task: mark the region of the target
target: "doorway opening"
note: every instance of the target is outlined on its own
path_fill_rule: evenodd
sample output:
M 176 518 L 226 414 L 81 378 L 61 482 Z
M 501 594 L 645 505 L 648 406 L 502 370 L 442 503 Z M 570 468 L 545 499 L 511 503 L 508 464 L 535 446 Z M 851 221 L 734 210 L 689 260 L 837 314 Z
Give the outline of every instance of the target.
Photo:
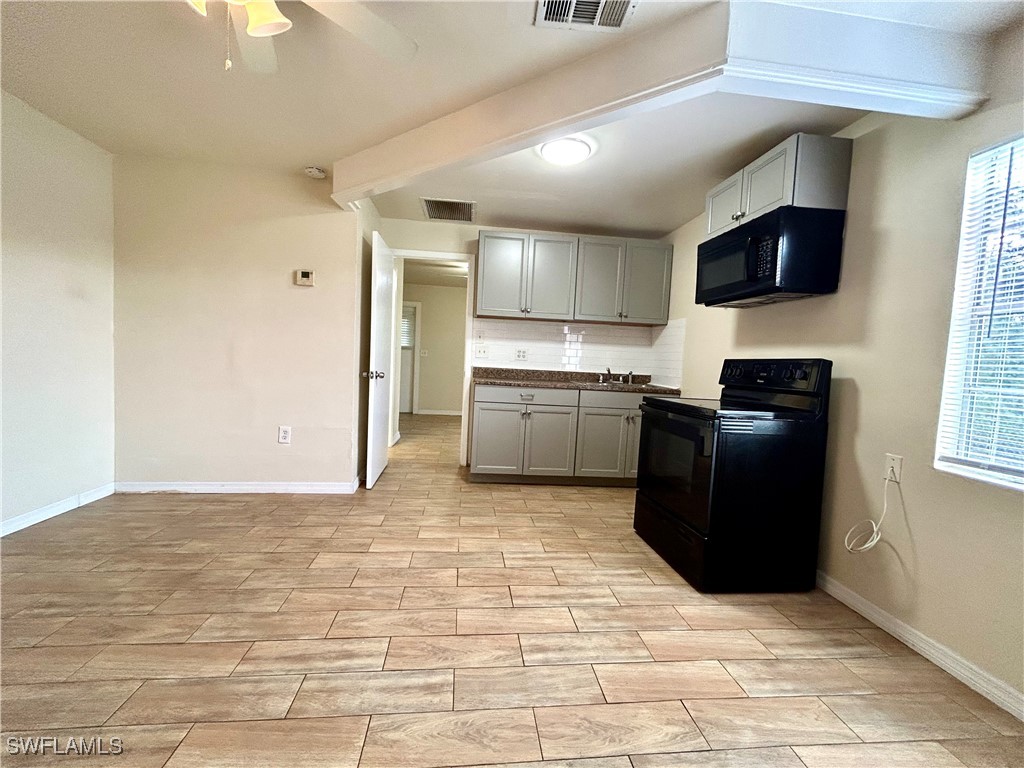
M 394 388 L 392 402 L 392 445 L 413 437 L 420 448 L 413 452 L 418 455 L 429 446 L 444 447 L 442 460 L 460 464 L 458 440 L 453 451 L 451 434 L 460 435 L 465 398 L 467 328 L 470 296 L 468 287 L 470 267 L 467 255 L 396 250 L 395 279 L 395 335 Z M 407 453 L 399 444 L 396 448 L 396 457 Z

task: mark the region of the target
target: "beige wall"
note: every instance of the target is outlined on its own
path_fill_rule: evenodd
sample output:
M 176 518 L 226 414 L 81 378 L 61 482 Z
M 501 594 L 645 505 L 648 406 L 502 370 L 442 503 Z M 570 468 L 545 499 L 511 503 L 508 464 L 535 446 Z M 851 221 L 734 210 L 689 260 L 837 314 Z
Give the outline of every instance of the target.
M 115 293 L 117 481 L 131 483 L 250 482 L 257 483 L 351 483 L 359 463 L 360 392 L 357 365 L 363 352 L 359 331 L 364 309 L 361 294 L 364 259 L 360 216 L 339 210 L 328 196 L 329 186 L 295 175 L 216 165 L 146 158 L 118 158 L 115 164 Z M 293 286 L 294 269 L 316 270 L 316 288 Z M 277 444 L 277 425 L 293 427 L 292 445 Z
M 112 159 L 108 153 L 4 92 L 2 98 L 2 207 L 3 405 L 2 517 L 4 521 L 109 485 L 114 480 Z
M 412 284 L 406 283 L 404 287 L 404 301 L 422 303 L 420 315 L 421 353 L 414 364 L 420 366 L 418 412 L 442 412 L 461 413 L 463 404 L 464 362 L 467 288 Z M 428 352 L 427 358 L 422 356 L 422 352 Z
M 722 358 L 790 355 L 827 357 L 835 361 L 828 469 L 819 567 L 837 582 L 1019 690 L 1024 688 L 1024 524 L 1020 494 L 937 471 L 932 464 L 955 269 L 965 169 L 969 153 L 1022 131 L 1022 104 L 1017 100 L 957 122 L 897 118 L 855 140 L 842 280 L 836 295 L 743 310 L 694 306 L 695 252 L 703 221 L 696 219 L 675 232 L 672 316 L 685 318 L 686 336 L 682 359 L 683 395 L 714 396 Z M 842 546 L 846 531 L 858 521 L 881 514 L 883 464 L 886 451 L 903 456 L 903 510 L 894 496 L 883 530 L 883 542 L 867 553 L 852 556 Z

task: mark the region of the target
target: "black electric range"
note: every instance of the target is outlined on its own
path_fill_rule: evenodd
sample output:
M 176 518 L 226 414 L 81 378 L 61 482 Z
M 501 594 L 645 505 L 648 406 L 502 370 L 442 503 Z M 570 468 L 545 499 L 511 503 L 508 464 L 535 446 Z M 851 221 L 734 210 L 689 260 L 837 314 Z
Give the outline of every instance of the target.
M 809 590 L 815 586 L 832 361 L 820 359 L 759 359 L 755 360 L 725 360 L 719 382 L 723 387 L 720 399 L 645 397 L 641 409 L 643 413 L 634 526 L 639 535 L 694 586 L 704 591 L 756 592 Z

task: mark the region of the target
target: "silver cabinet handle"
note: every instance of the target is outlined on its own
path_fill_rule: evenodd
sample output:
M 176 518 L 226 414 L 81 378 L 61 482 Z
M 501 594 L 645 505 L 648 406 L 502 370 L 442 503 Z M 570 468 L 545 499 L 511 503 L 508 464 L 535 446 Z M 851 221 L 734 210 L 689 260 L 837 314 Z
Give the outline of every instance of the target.
M 525 311 L 527 314 L 531 313 L 532 309 L 529 307 L 528 306 L 525 310 Z
M 745 214 L 744 212 L 740 211 L 739 211 L 734 214 L 730 217 L 733 221 L 737 221 L 741 219 Z
M 531 401 L 535 398 L 534 394 L 525 393 L 521 393 L 519 397 L 523 400 Z

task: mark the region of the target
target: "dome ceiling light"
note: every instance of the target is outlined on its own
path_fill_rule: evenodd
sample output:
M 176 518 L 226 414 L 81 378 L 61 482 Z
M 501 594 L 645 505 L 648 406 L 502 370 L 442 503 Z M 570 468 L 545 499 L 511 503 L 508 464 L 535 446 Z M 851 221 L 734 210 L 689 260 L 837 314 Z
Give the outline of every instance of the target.
M 560 166 L 574 165 L 583 162 L 593 154 L 594 146 L 590 140 L 581 136 L 570 136 L 543 143 L 538 149 L 540 156 L 548 162 Z

